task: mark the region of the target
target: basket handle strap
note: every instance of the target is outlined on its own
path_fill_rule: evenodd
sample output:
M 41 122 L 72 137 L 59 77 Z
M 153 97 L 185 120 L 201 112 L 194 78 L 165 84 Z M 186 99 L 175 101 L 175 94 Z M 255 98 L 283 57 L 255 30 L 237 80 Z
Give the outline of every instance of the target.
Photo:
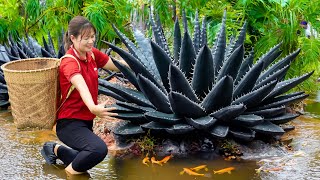
M 75 88 L 76 87 L 72 84 L 71 84 L 68 90 L 65 100 L 61 103 L 59 107 L 57 108 L 56 113 L 60 110 L 62 106 L 69 97 Z M 64 54 L 66 55 L 62 56 L 58 62 L 60 65 L 61 60 L 64 58 L 68 57 L 74 59 L 78 64 L 79 70 L 81 70 L 80 63 L 78 61 L 73 55 L 69 54 Z M 62 98 L 62 93 L 60 98 L 61 100 Z
M 78 62 L 77 58 L 70 54 L 64 54 L 66 55 L 62 56 L 58 62 L 60 65 L 61 60 L 68 57 L 69 58 L 71 58 L 74 59 L 77 63 L 80 71 L 81 69 L 81 67 L 79 61 Z
M 65 100 L 61 103 L 56 112 L 56 113 L 60 110 L 62 106 L 69 97 L 75 88 L 75 87 L 72 83 L 71 86 L 70 86 L 67 94 Z M 78 62 L 77 58 L 70 54 L 64 54 L 66 55 L 62 56 L 58 62 L 59 65 L 61 61 L 64 58 L 68 57 L 74 59 L 78 64 L 79 70 L 81 70 L 81 67 L 79 61 Z M 94 53 L 91 53 L 91 56 L 94 61 L 95 59 Z M 62 94 L 60 98 L 62 99 Z

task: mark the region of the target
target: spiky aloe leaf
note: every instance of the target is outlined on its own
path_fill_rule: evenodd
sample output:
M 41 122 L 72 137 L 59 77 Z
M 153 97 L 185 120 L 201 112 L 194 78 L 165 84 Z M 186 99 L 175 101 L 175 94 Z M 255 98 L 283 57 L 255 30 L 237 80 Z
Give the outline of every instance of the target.
M 140 92 L 129 88 L 123 87 L 119 85 L 110 83 L 110 82 L 100 79 L 99 80 L 99 84 L 114 92 L 119 95 L 125 99 L 129 102 L 133 102 L 139 105 L 149 107 L 154 107 L 146 97 Z
M 63 57 L 65 53 L 64 46 L 61 44 L 59 47 L 58 56 L 56 57 L 60 58 Z
M 289 99 L 296 96 L 301 95 L 305 93 L 304 91 L 299 91 L 301 92 L 295 92 L 288 94 L 283 95 L 275 97 L 269 98 L 264 99 L 261 104 L 262 105 L 273 103 L 275 102 L 284 100 Z
M 127 103 L 128 102 L 117 101 L 116 104 L 120 106 L 131 110 L 135 112 L 139 112 L 142 113 L 155 111 L 155 109 L 149 107 L 139 106 L 135 104 Z
M 166 133 L 166 129 L 171 127 L 171 125 L 169 125 L 157 122 L 149 122 L 144 124 L 143 125 L 142 123 L 141 128 L 146 131 L 150 130 L 150 132 L 156 134 L 161 135 L 159 134 L 164 134 Z
M 268 67 L 269 65 L 281 55 L 283 51 L 277 51 L 275 52 L 274 52 L 271 54 L 269 59 L 265 61 L 266 65 L 265 63 L 263 69 L 269 68 Z
M 111 104 L 113 105 L 109 105 L 105 106 L 105 108 L 109 108 L 113 107 L 117 109 L 111 111 L 111 112 L 118 113 L 132 113 L 133 111 L 131 109 L 125 108 L 116 104 Z
M 7 90 L 7 85 L 2 83 L 0 83 L 0 88 L 6 90 Z
M 22 49 L 17 46 L 17 49 L 19 53 L 20 58 L 23 59 L 27 59 L 28 57 L 23 51 Z
M 286 92 L 293 88 L 311 76 L 314 72 L 313 70 L 312 72 L 305 74 L 299 77 L 286 80 L 278 83 L 274 89 L 267 97 L 268 98 L 277 96 Z
M 0 94 L 1 98 L 0 99 L 4 100 L 4 99 L 8 100 L 9 96 L 8 95 L 8 90 L 6 89 L 0 89 Z
M 276 135 L 282 135 L 284 134 L 284 130 L 280 127 L 268 121 L 264 121 L 264 122 L 255 126 L 249 128 L 255 131 L 263 134 Z
M 234 82 L 235 85 L 238 84 L 238 83 L 243 76 L 244 76 L 246 72 L 247 73 L 252 66 L 253 64 L 254 56 L 254 52 L 253 49 L 250 53 L 244 60 L 241 64 L 240 68 L 235 81 Z M 258 64 L 257 62 L 256 64 Z
M 52 55 L 47 51 L 45 49 L 41 48 L 42 57 L 46 57 L 53 58 L 53 55 Z
M 183 8 L 182 13 L 183 25 L 184 29 L 184 33 L 187 32 L 188 32 L 188 25 L 185 11 Z
M 214 125 L 217 120 L 213 117 L 207 116 L 202 116 L 204 117 L 196 118 L 186 118 L 186 122 L 191 125 L 197 129 L 207 129 Z
M 283 124 L 288 122 L 300 116 L 298 115 L 300 114 L 296 114 L 288 113 L 283 115 L 270 118 L 267 118 L 264 120 L 272 122 L 274 124 Z
M 133 42 L 128 39 L 130 38 L 127 38 L 124 34 L 120 32 L 114 24 L 112 24 L 112 26 L 114 30 L 120 39 L 125 45 L 131 54 L 141 62 L 141 59 L 139 59 L 145 57 L 143 56 L 141 50 L 137 48 Z
M 196 118 L 202 117 L 206 115 L 206 114 L 203 108 L 202 108 L 197 104 L 192 101 L 181 93 L 171 91 L 169 94 L 169 99 L 172 110 L 175 114 L 185 117 Z
M 285 106 L 283 106 L 279 107 L 271 108 L 267 109 L 254 111 L 250 111 L 243 113 L 246 114 L 253 114 L 264 117 L 264 118 L 268 118 L 278 116 L 284 114 L 285 114 L 286 110 Z
M 125 51 L 120 48 L 117 47 L 112 44 L 105 41 L 101 41 L 109 45 L 112 49 L 113 50 L 119 54 L 126 62 L 134 72 L 141 74 L 145 77 L 152 81 L 154 83 L 164 92 L 165 92 L 165 90 L 164 88 L 154 77 L 146 68 L 143 64 L 142 64 L 134 57 Z
M 143 57 L 140 58 L 142 64 L 159 80 L 160 78 L 160 76 L 153 59 L 151 47 L 149 38 L 145 38 L 144 34 L 139 30 L 136 28 L 134 28 L 133 31 L 136 42 L 137 43 L 139 48 L 138 48 L 141 52 L 143 56 Z
M 234 137 L 243 141 L 251 141 L 255 138 L 255 134 L 257 134 L 253 130 L 242 127 L 232 127 L 229 129 L 229 133 Z
M 132 70 L 131 70 L 126 66 L 120 63 L 112 57 L 111 58 L 114 64 L 123 74 L 128 80 L 131 84 L 132 83 L 137 90 L 140 90 L 139 87 L 136 76 Z
M 187 78 L 191 78 L 192 76 L 192 70 L 195 63 L 196 54 L 193 46 L 192 41 L 190 37 L 188 32 L 185 32 L 184 35 L 182 42 L 180 54 L 180 58 L 179 63 L 180 68 Z
M 279 49 L 282 44 L 282 42 L 280 42 L 280 43 L 271 48 L 268 52 L 260 57 L 257 62 L 263 62 L 264 64 L 263 70 L 264 69 L 265 69 L 278 57 L 281 53 L 281 51 L 278 51 Z
M 257 79 L 258 79 L 260 73 L 261 73 L 263 66 L 263 62 L 261 62 L 256 64 L 244 75 L 244 76 L 236 86 L 233 95 L 233 97 L 236 98 L 243 94 L 249 93 L 251 91 L 255 84 Z
M 172 91 L 178 92 L 184 95 L 194 102 L 199 102 L 199 101 L 196 96 L 188 81 L 187 80 L 184 75 L 179 68 L 172 64 L 170 64 L 169 71 L 169 79 L 171 90 Z
M 11 54 L 11 50 L 10 46 L 9 48 L 7 44 L 3 44 L 4 48 L 5 48 L 5 52 L 9 55 L 13 55 Z
M 38 56 L 37 52 L 35 50 L 35 48 L 34 48 L 32 43 L 30 42 L 28 36 L 26 39 L 26 43 L 28 47 L 35 56 L 36 58 Z
M 54 55 L 55 58 L 56 56 L 55 49 L 54 48 L 54 44 L 52 40 L 52 38 L 49 30 L 48 32 L 48 36 L 47 34 L 48 38 L 48 46 L 50 50 L 49 52 Z
M 172 110 L 171 110 L 169 105 L 169 101 L 166 95 L 154 84 L 148 79 L 139 74 L 137 78 L 138 79 L 138 83 L 140 88 L 143 93 L 156 108 L 159 111 L 166 113 L 172 113 Z
M 0 83 L 1 83 L 5 84 L 6 82 L 4 78 L 4 76 L 1 71 L 0 76 Z M 0 91 L 3 90 L 1 87 Z
M 98 90 L 99 94 L 101 94 L 112 97 L 117 100 L 122 101 L 127 101 L 127 100 L 115 93 L 102 86 L 98 86 Z
M 228 134 L 229 130 L 229 126 L 221 125 L 214 125 L 209 131 L 212 136 L 218 138 L 225 138 Z
M 10 61 L 19 60 L 21 58 L 19 57 L 15 57 L 11 55 L 8 54 L 7 56 L 9 57 Z
M 115 115 L 114 117 L 125 120 L 129 121 L 134 124 L 140 124 L 149 122 L 149 120 L 144 117 L 144 114 L 140 113 L 117 113 L 116 117 Z
M 226 33 L 225 26 L 226 16 L 226 12 L 225 10 L 222 19 L 222 24 L 219 32 L 216 39 L 215 44 L 212 50 L 213 59 L 215 72 L 215 77 L 217 76 L 223 64 L 224 58 L 225 60 L 226 42 Z
M 0 107 L 6 107 L 10 105 L 10 102 L 7 100 L 0 100 Z
M 19 53 L 17 47 L 17 45 L 13 44 L 15 45 L 11 45 L 11 54 L 12 56 L 17 58 L 20 59 Z
M 180 134 L 186 134 L 191 132 L 195 130 L 196 129 L 192 126 L 187 124 L 177 124 L 173 125 L 169 128 L 164 129 L 170 134 L 175 134 L 173 135 Z
M 174 53 L 174 62 L 177 66 L 179 62 L 179 58 L 181 46 L 181 32 L 178 18 L 177 16 L 175 21 L 174 28 L 174 45 L 173 49 Z
M 152 112 L 148 112 L 143 115 L 150 121 L 153 121 L 166 124 L 172 125 L 182 123 L 182 119 L 176 115 L 175 114 L 171 114 L 163 113 L 158 111 L 154 111 Z
M 233 105 L 241 103 L 245 104 L 248 108 L 253 107 L 256 105 L 257 105 L 270 93 L 275 86 L 277 82 L 278 81 L 272 81 L 272 82 L 260 88 L 242 96 L 238 98 L 231 103 Z
M 163 49 L 162 49 L 156 44 L 152 41 L 151 40 L 151 45 L 153 57 L 154 60 L 161 78 L 163 84 L 167 91 L 169 91 L 170 87 L 169 86 L 169 82 L 168 75 L 169 67 L 172 62 L 170 58 Z
M 242 44 L 241 46 L 237 47 L 234 51 L 230 56 L 229 58 L 225 60 L 221 68 L 217 77 L 217 80 L 219 80 L 223 77 L 227 75 L 231 76 L 234 80 L 236 78 L 238 70 L 239 70 L 241 63 L 243 60 L 244 52 L 244 48 Z
M 241 115 L 237 117 L 233 120 L 231 121 L 233 125 L 234 124 L 235 124 L 243 126 L 254 126 L 259 124 L 263 122 L 264 120 L 264 118 L 260 116 L 252 114 L 248 114 L 250 115 Z
M 41 55 L 41 47 L 36 40 L 34 40 L 31 36 L 27 36 L 28 40 L 29 47 L 33 47 L 33 48 L 37 55 Z
M 145 133 L 142 128 L 138 125 L 130 123 L 125 123 L 121 125 L 116 128 L 113 132 L 114 134 L 125 137 L 132 137 L 132 135 L 139 135 Z
M 216 83 L 209 93 L 204 99 L 201 104 L 207 113 L 209 113 L 213 112 L 213 111 L 229 105 L 230 105 L 232 100 L 233 86 L 233 81 L 231 77 L 229 76 L 225 76 Z
M 240 28 L 240 32 L 236 40 L 232 43 L 230 48 L 229 51 L 225 52 L 228 54 L 224 57 L 226 58 L 228 58 L 233 54 L 233 50 L 234 52 L 238 47 L 243 45 L 246 38 L 246 33 L 247 21 L 245 21 L 241 29 Z
M 197 55 L 199 48 L 200 50 L 200 25 L 198 15 L 198 11 L 196 11 L 194 22 L 194 32 L 193 43 L 195 50 L 195 51 Z
M 257 81 L 259 82 L 266 78 L 267 77 L 271 74 L 272 74 L 280 69 L 281 69 L 286 66 L 288 65 L 296 58 L 300 51 L 300 49 L 297 50 L 291 54 L 287 56 L 281 60 L 274 64 L 270 67 L 262 74 L 259 77 Z
M 51 54 L 50 51 L 50 49 L 44 36 L 42 36 L 43 44 L 45 50 Z
M 17 50 L 18 44 L 15 42 L 12 43 L 9 39 L 8 43 L 9 42 L 8 46 L 10 47 L 10 52 L 8 53 L 15 57 L 19 57 L 20 59 L 19 55 L 18 48 Z
M 205 45 L 207 44 L 207 26 L 206 17 L 203 17 L 201 30 L 200 35 L 200 48 Z
M 22 46 L 25 51 L 27 56 L 31 58 L 33 58 L 37 57 L 36 54 L 34 54 L 30 48 L 29 48 L 24 40 L 21 41 Z
M 209 89 L 211 89 L 214 82 L 214 74 L 213 61 L 211 53 L 209 48 L 206 45 L 201 48 L 196 60 L 192 81 L 192 86 L 195 92 L 199 97 L 204 98 L 206 93 L 208 93 Z
M 220 121 L 226 121 L 231 120 L 243 113 L 246 109 L 246 108 L 243 103 L 238 105 L 232 105 L 222 108 L 217 111 L 209 115 L 214 117 Z
M 156 21 L 155 23 L 154 17 L 151 11 L 150 12 L 150 22 L 152 29 L 155 40 L 155 41 L 168 55 L 171 58 L 170 52 L 168 46 L 166 39 L 164 35 L 163 29 L 161 24 L 160 19 L 158 14 L 156 14 Z
M 253 89 L 257 89 L 270 82 L 274 80 L 279 80 L 283 78 L 287 72 L 290 66 L 288 65 L 284 67 L 285 68 L 280 69 L 274 73 L 270 75 L 261 81 L 256 83 L 256 84 Z
M 257 107 L 258 108 L 254 110 L 259 110 L 272 108 L 281 106 L 285 105 L 286 106 L 292 104 L 296 102 L 298 102 L 308 97 L 310 95 L 305 94 L 301 94 L 301 95 L 294 96 L 290 98 L 277 101 L 273 102 L 272 103 Z

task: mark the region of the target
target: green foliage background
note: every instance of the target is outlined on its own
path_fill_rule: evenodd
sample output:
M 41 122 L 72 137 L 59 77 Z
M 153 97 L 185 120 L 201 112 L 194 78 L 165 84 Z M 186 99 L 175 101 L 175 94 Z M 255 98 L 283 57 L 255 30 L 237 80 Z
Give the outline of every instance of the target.
M 287 78 L 297 76 L 310 71 L 315 70 L 314 75 L 298 87 L 309 92 L 315 92 L 319 88 L 314 84 L 319 75 L 319 67 L 320 39 L 309 38 L 297 34 L 297 30 L 303 31 L 299 26 L 300 20 L 305 20 L 311 23 L 314 28 L 320 32 L 320 19 L 319 15 L 320 9 L 320 1 L 316 0 L 213 0 L 85 0 L 0 0 L 0 43 L 6 43 L 9 33 L 15 38 L 23 37 L 27 34 L 35 38 L 41 43 L 43 35 L 45 38 L 49 30 L 53 39 L 57 39 L 66 28 L 71 18 L 77 15 L 81 15 L 85 16 L 94 24 L 98 31 L 99 40 L 102 39 L 111 42 L 117 37 L 111 26 L 113 23 L 117 27 L 129 37 L 131 37 L 131 25 L 137 26 L 150 35 L 150 27 L 148 23 L 150 9 L 161 14 L 160 18 L 167 38 L 172 41 L 173 26 L 175 17 L 181 18 L 183 9 L 185 10 L 188 21 L 188 25 L 191 33 L 193 32 L 193 23 L 196 10 L 198 10 L 200 19 L 206 16 L 208 24 L 207 28 L 209 45 L 212 46 L 215 38 L 216 33 L 220 26 L 222 15 L 225 8 L 227 11 L 227 36 L 236 35 L 237 29 L 241 27 L 245 20 L 248 22 L 246 45 L 246 50 L 250 51 L 253 47 L 255 51 L 255 57 L 259 57 L 276 44 L 282 41 L 283 56 L 288 54 L 301 47 L 301 53 L 292 64 Z M 97 48 L 103 48 L 104 44 L 98 41 Z

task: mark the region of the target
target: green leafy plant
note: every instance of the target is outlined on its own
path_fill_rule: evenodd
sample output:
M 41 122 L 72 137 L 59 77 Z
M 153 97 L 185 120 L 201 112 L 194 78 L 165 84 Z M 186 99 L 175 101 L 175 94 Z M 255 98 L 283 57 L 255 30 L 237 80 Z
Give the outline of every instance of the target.
M 157 143 L 156 144 L 156 140 L 150 133 L 150 131 L 146 133 L 146 135 L 141 137 L 137 139 L 134 139 L 133 142 L 138 145 L 138 147 L 142 150 L 140 151 L 144 154 L 153 154 L 153 152 L 155 148 Z

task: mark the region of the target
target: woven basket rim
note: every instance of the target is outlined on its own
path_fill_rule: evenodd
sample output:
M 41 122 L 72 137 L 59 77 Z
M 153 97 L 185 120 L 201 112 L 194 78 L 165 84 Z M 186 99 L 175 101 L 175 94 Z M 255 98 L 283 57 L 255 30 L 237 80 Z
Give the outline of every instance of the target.
M 41 60 L 41 61 L 45 59 L 48 60 L 53 60 L 58 62 L 60 60 L 57 58 L 50 58 L 42 57 L 40 58 L 31 58 L 16 60 L 8 62 L 2 65 L 1 64 L 1 69 L 6 72 L 17 73 L 25 73 L 40 72 L 49 70 L 54 69 L 58 67 L 58 63 L 56 66 L 47 68 L 32 70 L 14 70 L 6 68 L 6 66 L 7 66 L 11 64 L 23 62 L 28 61 L 37 61 Z

